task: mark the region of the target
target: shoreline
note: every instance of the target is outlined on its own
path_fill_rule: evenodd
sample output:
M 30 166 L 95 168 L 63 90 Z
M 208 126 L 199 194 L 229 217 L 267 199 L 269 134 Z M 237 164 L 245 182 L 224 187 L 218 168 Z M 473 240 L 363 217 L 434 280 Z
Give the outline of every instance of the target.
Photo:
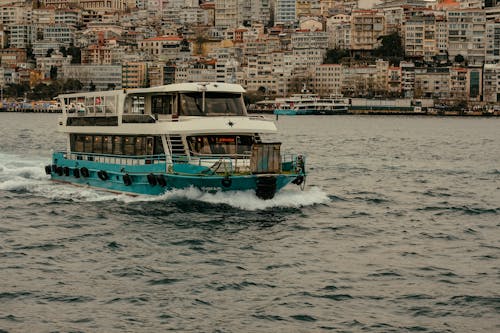
M 353 115 L 398 116 L 423 116 L 446 117 L 500 117 L 500 111 L 496 111 L 492 113 L 487 113 L 476 111 L 460 112 L 462 111 L 433 111 L 419 112 L 391 110 L 355 110 L 351 109 L 344 113 L 332 114 L 329 116 Z M 4 112 L 15 113 L 62 113 L 62 111 L 57 109 L 41 109 L 13 108 L 7 109 L 0 109 L 0 113 Z M 274 115 L 272 110 L 268 111 L 258 110 L 248 110 L 248 114 L 263 114 Z M 299 117 L 302 115 L 291 115 L 295 117 Z

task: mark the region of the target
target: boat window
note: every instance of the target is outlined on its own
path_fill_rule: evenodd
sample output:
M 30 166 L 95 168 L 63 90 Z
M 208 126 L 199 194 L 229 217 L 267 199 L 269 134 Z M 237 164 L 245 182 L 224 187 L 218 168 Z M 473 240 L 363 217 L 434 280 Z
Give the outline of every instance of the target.
M 102 145 L 102 136 L 94 136 L 93 139 L 93 148 L 92 152 L 98 154 L 102 154 L 103 150 Z
M 124 148 L 123 149 L 123 154 L 126 155 L 134 155 L 135 151 L 135 146 L 134 137 L 125 137 L 123 143 Z
M 135 140 L 135 155 L 146 155 L 145 142 L 145 138 L 143 137 L 136 137 Z
M 122 137 L 118 136 L 115 136 L 113 142 L 113 154 L 118 155 L 123 155 L 122 141 Z
M 204 154 L 210 155 L 217 154 L 227 155 L 238 154 L 250 154 L 252 145 L 254 141 L 253 136 L 245 135 L 210 135 L 208 136 L 195 136 L 187 137 L 191 153 L 191 155 Z
M 163 143 L 161 137 L 157 136 L 154 139 L 154 154 L 164 154 Z
M 205 105 L 203 108 L 203 94 L 199 92 L 195 93 L 186 93 L 180 95 L 180 115 L 197 116 L 203 116 L 246 115 L 246 111 L 240 94 L 223 93 L 205 92 Z
M 75 152 L 84 153 L 122 155 L 139 156 L 143 155 L 164 154 L 163 144 L 160 136 L 109 136 L 95 135 L 83 135 L 71 134 L 70 139 L 71 151 Z
M 104 136 L 103 139 L 103 153 L 106 154 L 112 154 L 113 152 L 113 143 L 112 136 Z
M 154 114 L 172 114 L 172 106 L 173 96 L 171 95 L 158 95 L 156 96 L 152 96 L 151 99 L 151 113 Z
M 92 137 L 93 136 L 87 135 L 84 140 L 84 151 L 87 152 L 92 152 Z
M 73 151 L 78 152 L 84 152 L 84 146 L 85 136 L 81 135 L 72 135 L 73 142 L 72 149 Z

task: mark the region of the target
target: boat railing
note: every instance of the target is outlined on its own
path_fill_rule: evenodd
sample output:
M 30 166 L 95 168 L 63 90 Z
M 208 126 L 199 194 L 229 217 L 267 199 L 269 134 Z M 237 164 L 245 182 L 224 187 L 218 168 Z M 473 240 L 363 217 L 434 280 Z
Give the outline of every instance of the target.
M 90 161 L 95 162 L 109 164 L 132 165 L 140 165 L 151 164 L 166 163 L 166 154 L 146 155 L 124 155 L 102 154 L 93 153 L 73 152 L 69 153 L 65 152 L 61 152 L 66 159 Z
M 185 155 L 172 155 L 172 164 L 195 165 L 213 174 L 218 173 L 228 174 L 243 173 L 251 173 L 251 159 L 252 157 L 250 153 L 245 153 L 241 154 L 197 154 L 189 157 Z M 73 152 L 59 151 L 65 159 L 88 161 L 106 164 L 125 165 L 169 164 L 166 154 L 144 155 L 121 155 Z M 280 170 L 284 172 L 295 172 L 304 166 L 305 156 L 289 153 L 281 154 L 281 163 Z
M 204 167 L 208 167 L 214 173 L 224 173 L 226 174 L 250 172 L 250 161 L 251 153 L 247 152 L 240 154 L 204 154 L 190 151 L 190 159 L 189 163 Z M 172 159 L 173 163 L 186 163 L 187 156 L 173 156 Z

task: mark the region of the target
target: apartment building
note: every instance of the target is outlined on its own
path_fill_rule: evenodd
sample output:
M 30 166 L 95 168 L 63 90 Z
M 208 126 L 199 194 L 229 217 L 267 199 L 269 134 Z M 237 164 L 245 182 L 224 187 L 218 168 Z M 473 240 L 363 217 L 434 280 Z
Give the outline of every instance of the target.
M 448 54 L 452 59 L 457 55 L 461 55 L 472 65 L 481 65 L 484 63 L 486 54 L 485 44 L 486 36 L 486 23 L 485 12 L 480 9 L 451 9 L 446 12 L 446 16 L 448 27 Z
M 338 64 L 323 64 L 315 66 L 314 71 L 314 78 L 313 83 L 314 89 L 314 93 L 318 94 L 322 96 L 336 95 L 340 95 L 342 90 L 342 85 L 344 78 L 343 76 L 344 72 L 343 66 Z
M 385 29 L 385 17 L 383 11 L 375 10 L 353 10 L 351 16 L 351 42 L 350 49 L 356 53 L 366 53 L 372 51 L 380 45 L 379 37 L 380 37 L 386 34 Z
M 321 15 L 321 9 L 322 9 L 320 0 L 297 0 L 296 3 L 296 16 L 297 18 L 304 17 L 316 17 Z
M 147 76 L 146 78 L 147 70 L 147 64 L 143 62 L 124 62 L 122 65 L 122 88 L 139 88 L 147 86 Z
M 486 63 L 491 64 L 500 62 L 500 19 L 492 21 L 486 21 L 486 36 L 485 40 L 486 46 L 485 45 L 486 50 L 485 61 Z
M 93 85 L 96 90 L 107 90 L 113 87 L 117 89 L 122 89 L 122 65 L 78 65 L 74 64 L 63 66 L 61 71 L 58 72 L 58 78 L 63 79 L 70 79 L 68 78 L 79 80 L 83 85 L 83 90 L 88 90 Z
M 75 36 L 75 28 L 70 26 L 62 25 L 55 25 L 51 26 L 43 27 L 43 40 L 52 40 L 57 41 L 64 44 L 73 44 Z
M 183 63 L 176 66 L 175 75 L 175 83 L 194 82 L 216 82 L 217 76 L 215 65 L 215 61 L 198 61 L 191 63 Z
M 26 48 L 31 45 L 37 40 L 37 36 L 36 29 L 33 25 L 9 25 L 10 37 L 10 44 L 9 42 L 11 48 Z
M 493 64 L 485 64 L 483 70 L 483 101 L 490 103 L 496 103 L 500 102 L 500 63 Z
M 32 22 L 32 10 L 31 6 L 12 6 L 4 5 L 0 7 L 0 23 L 6 26 L 15 25 L 19 25 L 26 24 Z
M 427 61 L 432 61 L 434 57 L 438 54 L 438 44 L 436 30 L 436 18 L 432 13 L 420 12 L 416 12 L 408 18 L 404 24 L 403 44 L 404 46 L 406 56 Z
M 143 51 L 151 55 L 156 59 L 164 61 L 175 60 L 178 56 L 180 52 L 189 52 L 189 45 L 181 37 L 175 36 L 160 36 L 158 37 L 149 38 L 138 42 L 138 48 Z
M 403 97 L 408 98 L 413 98 L 414 94 L 415 78 L 415 64 L 412 62 L 401 61 L 399 65 L 401 72 L 401 90 Z
M 221 29 L 236 28 L 242 25 L 243 21 L 242 17 L 243 17 L 242 9 L 243 5 L 243 0 L 215 0 L 215 27 Z
M 291 34 L 291 48 L 295 50 L 298 49 L 328 49 L 328 40 L 329 38 L 327 32 L 319 31 L 307 31 L 309 30 L 301 31 L 300 30 Z
M 282 24 L 286 25 L 293 24 L 296 19 L 296 0 L 275 0 L 274 16 L 274 20 L 275 24 Z
M 43 78 L 46 79 L 50 78 L 50 73 L 53 68 L 57 68 L 59 72 L 63 66 L 67 66 L 71 64 L 72 56 L 69 55 L 65 57 L 59 52 L 54 52 L 49 56 L 37 57 L 36 61 L 37 69 L 39 69 L 43 75 Z
M 344 78 L 342 88 L 342 94 L 349 96 L 362 97 L 367 96 L 374 91 L 376 82 L 377 72 L 377 68 L 373 65 L 369 66 L 344 67 Z
M 445 100 L 450 98 L 450 67 L 444 67 L 442 68 L 415 68 L 415 74 L 414 97 L 417 98 L 433 98 Z
M 0 66 L 3 67 L 15 67 L 20 65 L 21 64 L 25 64 L 27 61 L 27 57 L 26 53 L 24 49 L 16 48 L 9 48 L 7 49 L 0 49 Z
M 329 37 L 328 42 L 328 48 L 332 49 L 336 48 L 341 49 L 349 49 L 351 44 L 351 26 L 350 21 L 351 17 L 349 15 L 341 14 L 336 15 L 328 18 L 326 22 L 326 32 Z

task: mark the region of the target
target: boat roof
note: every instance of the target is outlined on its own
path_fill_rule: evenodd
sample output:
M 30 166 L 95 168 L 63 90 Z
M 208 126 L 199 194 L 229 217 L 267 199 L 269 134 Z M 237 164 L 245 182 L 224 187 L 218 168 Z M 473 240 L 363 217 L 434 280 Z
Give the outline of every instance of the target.
M 137 88 L 108 91 L 101 91 L 85 92 L 66 94 L 62 94 L 57 97 L 62 98 L 68 98 L 98 96 L 109 96 L 119 94 L 147 94 L 156 93 L 179 92 L 200 92 L 204 90 L 208 92 L 244 93 L 245 89 L 241 85 L 237 84 L 213 82 L 196 82 L 192 83 L 180 83 L 143 88 Z
M 159 92 L 200 92 L 204 90 L 210 92 L 219 92 L 240 93 L 244 93 L 245 89 L 241 85 L 237 84 L 228 83 L 210 82 L 195 82 L 193 83 L 178 83 L 147 88 L 128 89 L 126 93 L 131 94 L 152 93 Z

